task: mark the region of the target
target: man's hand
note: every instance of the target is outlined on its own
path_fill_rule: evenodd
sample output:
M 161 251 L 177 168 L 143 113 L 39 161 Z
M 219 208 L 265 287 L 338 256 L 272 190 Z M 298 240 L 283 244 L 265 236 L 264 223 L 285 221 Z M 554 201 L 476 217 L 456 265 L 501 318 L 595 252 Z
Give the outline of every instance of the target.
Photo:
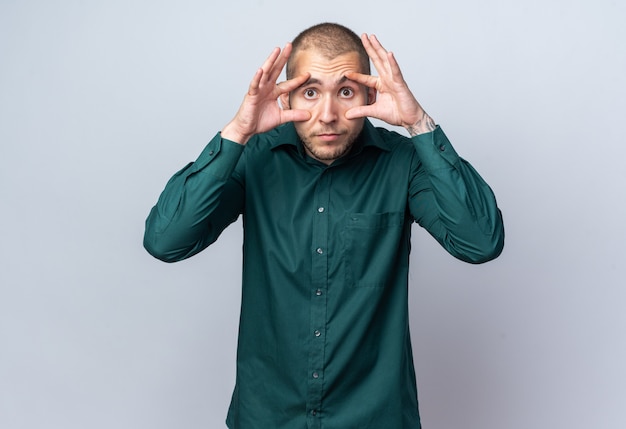
M 346 77 L 368 87 L 376 89 L 377 93 L 377 100 L 371 105 L 355 107 L 346 112 L 346 118 L 351 119 L 368 116 L 376 118 L 386 122 L 391 125 L 403 126 L 413 136 L 435 130 L 435 124 L 414 97 L 404 79 L 393 54 L 385 49 L 374 35 L 363 34 L 361 38 L 364 46 L 378 73 L 378 77 L 363 74 L 354 72 L 346 73 Z
M 276 47 L 254 76 L 251 82 L 247 93 L 235 117 L 223 129 L 221 134 L 223 138 L 234 141 L 244 145 L 253 135 L 268 131 L 283 123 L 293 121 L 304 121 L 310 119 L 310 112 L 303 110 L 283 110 L 278 103 L 278 97 L 282 94 L 288 93 L 301 85 L 309 78 L 308 74 L 299 76 L 287 81 L 277 84 L 276 82 L 291 53 L 292 47 L 289 42 L 283 50 Z

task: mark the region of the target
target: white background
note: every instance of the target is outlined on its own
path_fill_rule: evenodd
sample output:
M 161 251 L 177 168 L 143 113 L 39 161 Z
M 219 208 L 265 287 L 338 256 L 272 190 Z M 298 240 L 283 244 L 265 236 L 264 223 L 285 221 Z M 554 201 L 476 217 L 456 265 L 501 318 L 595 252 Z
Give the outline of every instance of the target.
M 495 191 L 504 214 L 507 236 L 504 254 L 495 262 L 475 267 L 452 259 L 421 229 L 414 227 L 411 281 L 411 321 L 423 425 L 428 429 L 626 428 L 626 280 L 626 174 L 623 130 L 626 111 L 626 3 L 615 0 L 339 1 L 280 1 L 216 2 L 195 0 L 23 1 L 0 0 L 0 429 L 121 429 L 222 428 L 233 385 L 239 301 L 241 226 L 235 223 L 212 248 L 187 261 L 168 265 L 151 258 L 142 248 L 143 222 L 169 177 L 199 154 L 206 142 L 233 116 L 255 71 L 274 46 L 282 46 L 304 28 L 322 21 L 340 22 L 359 32 L 375 33 L 396 56 L 415 95 L 446 132 L 460 154 L 473 164 Z

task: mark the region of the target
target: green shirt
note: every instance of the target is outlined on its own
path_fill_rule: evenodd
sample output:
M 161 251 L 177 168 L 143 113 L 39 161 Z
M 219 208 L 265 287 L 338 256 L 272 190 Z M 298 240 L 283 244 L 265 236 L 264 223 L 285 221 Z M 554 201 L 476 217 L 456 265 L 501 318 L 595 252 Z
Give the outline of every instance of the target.
M 196 160 L 172 177 L 147 219 L 144 246 L 155 257 L 170 262 L 190 257 L 215 241 L 226 226 L 242 215 L 244 232 L 242 301 L 237 358 L 236 383 L 227 420 L 229 428 L 246 429 L 417 429 L 420 425 L 408 319 L 408 281 L 411 223 L 418 222 L 453 256 L 471 263 L 481 263 L 499 256 L 505 239 L 501 215 L 490 188 L 467 162 L 459 158 L 441 129 L 410 139 L 367 122 L 350 153 L 328 166 L 307 156 L 292 124 L 285 124 L 265 134 L 257 135 L 244 146 L 215 136 Z

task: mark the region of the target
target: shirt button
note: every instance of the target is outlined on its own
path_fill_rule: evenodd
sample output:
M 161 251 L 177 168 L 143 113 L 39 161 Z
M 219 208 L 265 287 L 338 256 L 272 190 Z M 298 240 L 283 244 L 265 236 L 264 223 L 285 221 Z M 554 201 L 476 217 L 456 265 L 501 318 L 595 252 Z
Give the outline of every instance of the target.
M 321 248 L 317 248 L 316 251 L 318 254 L 323 254 L 323 249 Z
M 209 155 L 213 155 L 214 153 L 214 152 L 212 149 L 209 153 Z
M 322 334 L 321 333 L 319 330 L 315 330 L 314 333 L 315 336 L 318 337 Z
M 316 210 L 320 213 L 323 213 L 325 209 L 323 208 L 325 207 L 320 207 Z
M 312 411 L 311 409 L 311 415 L 316 416 L 317 414 L 317 410 L 313 409 Z
M 318 372 L 313 372 L 312 376 L 314 379 L 318 379 L 319 377 L 319 376 Z
M 322 291 L 321 289 L 317 289 L 315 293 L 316 293 L 317 296 L 321 296 L 322 295 Z
M 446 148 L 445 145 L 440 145 L 439 149 L 441 150 L 439 151 L 443 151 L 441 152 L 445 151 Z

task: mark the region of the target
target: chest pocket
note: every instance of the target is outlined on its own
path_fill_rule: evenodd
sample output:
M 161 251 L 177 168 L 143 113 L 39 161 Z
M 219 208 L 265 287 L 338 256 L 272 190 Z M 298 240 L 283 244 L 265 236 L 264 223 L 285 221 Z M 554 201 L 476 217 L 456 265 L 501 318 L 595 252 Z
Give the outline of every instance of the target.
M 404 216 L 404 212 L 388 212 L 375 214 L 353 213 L 348 215 L 345 228 L 342 232 L 344 247 L 344 258 L 346 270 L 346 283 L 348 287 L 359 287 L 380 288 L 384 287 L 391 273 L 397 263 L 401 246 Z

